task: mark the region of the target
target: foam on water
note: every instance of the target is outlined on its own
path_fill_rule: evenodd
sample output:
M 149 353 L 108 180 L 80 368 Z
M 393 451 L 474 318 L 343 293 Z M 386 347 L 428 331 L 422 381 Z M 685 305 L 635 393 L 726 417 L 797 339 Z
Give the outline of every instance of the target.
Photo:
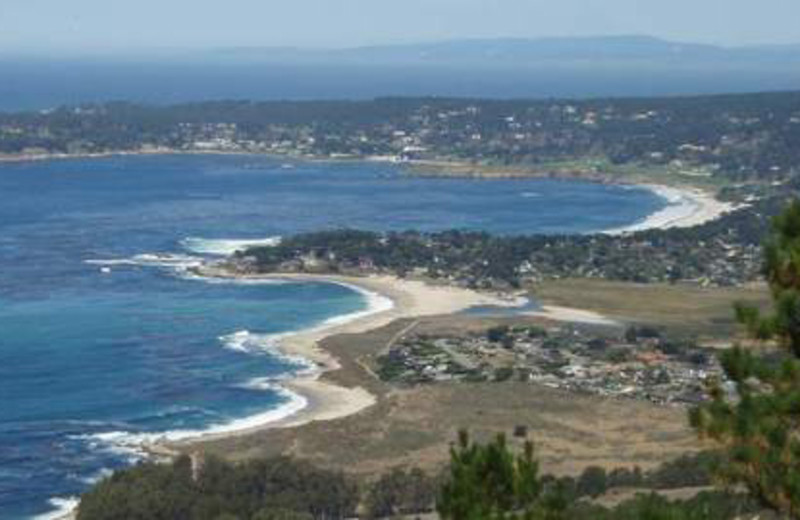
M 282 388 L 277 384 L 273 378 L 263 377 L 265 378 L 254 378 L 247 382 L 242 384 L 241 387 L 246 389 L 263 391 L 266 390 L 281 390 Z
M 153 456 L 147 449 L 159 443 L 184 441 L 204 437 L 245 431 L 273 423 L 294 415 L 309 406 L 307 398 L 284 387 L 277 383 L 278 378 L 261 377 L 252 379 L 238 386 L 249 390 L 274 392 L 284 400 L 281 405 L 251 416 L 222 423 L 215 424 L 203 429 L 194 430 L 180 429 L 157 432 L 138 433 L 122 430 L 70 436 L 72 439 L 85 442 L 91 450 L 105 451 L 125 460 L 129 466 Z M 79 497 L 52 497 L 48 502 L 53 509 L 47 513 L 37 516 L 36 520 L 60 520 L 75 510 L 79 504 Z M 87 485 L 93 484 L 112 474 L 110 470 L 103 468 L 92 475 L 83 479 Z
M 333 280 L 326 282 L 342 286 L 354 291 L 365 297 L 368 306 L 365 310 L 330 318 L 322 324 L 322 328 L 345 323 L 367 316 L 388 311 L 394 308 L 394 303 L 392 299 L 383 295 L 360 286 L 339 281 Z
M 111 476 L 115 472 L 109 468 L 102 468 L 90 476 L 81 479 L 82 482 L 90 486 L 95 484 L 106 478 Z
M 183 441 L 213 435 L 233 433 L 263 426 L 292 416 L 308 406 L 308 399 L 280 385 L 280 380 L 290 377 L 315 377 L 319 375 L 316 365 L 303 357 L 288 355 L 280 350 L 281 341 L 293 335 L 305 332 L 323 330 L 370 315 L 388 311 L 394 307 L 393 301 L 382 295 L 355 285 L 333 280 L 329 283 L 346 287 L 364 296 L 368 305 L 364 310 L 334 317 L 308 329 L 277 334 L 258 334 L 245 329 L 219 337 L 222 347 L 232 350 L 251 354 L 268 353 L 294 365 L 297 369 L 276 377 L 260 377 L 252 379 L 238 386 L 251 390 L 276 392 L 284 401 L 280 406 L 257 414 L 196 430 L 173 430 L 161 432 L 136 433 L 121 430 L 77 436 L 96 448 L 101 447 L 123 456 L 133 463 L 146 457 L 146 447 L 161 442 Z M 234 279 L 211 279 L 195 275 L 194 278 L 213 283 L 240 283 L 248 280 Z M 257 282 L 272 282 L 268 279 Z M 292 283 L 303 283 L 302 279 Z M 308 279 L 315 282 L 319 280 Z
M 271 378 L 265 378 L 273 381 L 277 379 L 309 375 L 316 371 L 316 366 L 306 358 L 287 354 L 280 350 L 280 343 L 282 339 L 295 333 L 291 332 L 279 334 L 257 334 L 246 330 L 242 330 L 218 338 L 226 349 L 251 354 L 259 354 L 268 353 L 298 368 L 282 376 Z
M 167 267 L 172 268 L 185 269 L 202 265 L 203 261 L 200 257 L 178 254 L 150 253 L 144 253 L 129 258 L 115 259 L 88 259 L 83 262 L 87 264 L 106 267 L 119 266 Z
M 300 331 L 290 331 L 278 334 L 271 334 L 255 335 L 248 331 L 239 331 L 231 335 L 222 337 L 226 340 L 226 348 L 248 352 L 252 352 L 252 348 L 269 351 L 291 361 L 297 361 L 309 365 L 309 361 L 304 358 L 286 355 L 280 351 L 281 341 L 298 334 L 319 332 L 354 321 L 361 318 L 389 311 L 395 307 L 394 300 L 383 295 L 360 286 L 337 280 L 321 280 L 317 278 L 310 278 L 306 281 L 320 283 L 328 283 L 345 287 L 364 296 L 367 304 L 364 310 L 358 311 L 329 318 L 319 324 Z M 303 278 L 296 278 L 290 283 L 303 283 Z M 260 279 L 259 281 L 267 282 L 271 279 Z M 233 280 L 244 281 L 241 279 L 231 279 Z
M 276 384 L 266 383 L 267 379 L 257 378 L 245 384 L 249 389 L 271 391 L 278 393 L 284 400 L 283 404 L 267 411 L 227 422 L 214 425 L 204 429 L 192 430 L 183 429 L 160 432 L 137 433 L 125 431 L 113 431 L 87 435 L 77 437 L 88 442 L 103 446 L 120 454 L 141 458 L 146 456 L 146 448 L 159 443 L 183 441 L 216 435 L 233 433 L 263 426 L 275 422 L 293 415 L 307 407 L 309 401 L 303 396 Z
M 182 277 L 214 284 L 266 285 L 309 282 L 329 283 L 345 287 L 362 295 L 368 304 L 364 310 L 333 317 L 307 329 L 276 334 L 260 334 L 244 329 L 218 338 L 225 349 L 251 354 L 269 354 L 295 366 L 296 369 L 276 377 L 254 379 L 243 384 L 243 388 L 254 390 L 268 390 L 278 393 L 286 401 L 279 407 L 243 418 L 197 430 L 176 430 L 161 432 L 137 433 L 122 431 L 116 431 L 93 434 L 78 437 L 91 443 L 110 449 L 134 463 L 146 456 L 143 447 L 159 442 L 185 440 L 209 435 L 234 432 L 259 426 L 285 418 L 307 407 L 307 399 L 279 385 L 277 381 L 290 377 L 312 377 L 318 374 L 316 365 L 306 358 L 290 355 L 280 350 L 281 341 L 296 334 L 311 331 L 320 331 L 370 315 L 390 310 L 395 305 L 391 299 L 359 286 L 339 281 L 302 280 L 227 278 L 205 277 L 184 269 L 202 264 L 202 259 L 185 255 L 143 254 L 126 259 L 86 260 L 91 265 L 132 265 L 175 268 L 178 275 Z M 215 242 L 231 247 L 235 244 L 242 244 L 241 240 L 220 240 Z M 222 252 L 223 246 L 217 245 L 217 250 Z
M 280 242 L 282 237 L 274 236 L 273 237 L 246 239 L 209 239 L 197 237 L 189 237 L 181 240 L 181 246 L 187 250 L 199 254 L 217 256 L 229 256 L 239 251 L 243 251 L 250 247 L 265 246 L 277 246 Z
M 389 298 L 359 286 L 339 281 L 326 281 L 352 290 L 364 296 L 367 303 L 366 309 L 359 311 L 330 318 L 318 325 L 299 331 L 291 331 L 279 334 L 259 334 L 246 330 L 241 330 L 219 338 L 225 348 L 249 353 L 268 352 L 302 368 L 300 372 L 292 372 L 280 377 L 253 379 L 244 385 L 250 389 L 269 390 L 276 391 L 288 400 L 279 408 L 221 425 L 213 426 L 206 430 L 198 431 L 175 431 L 162 434 L 146 434 L 146 439 L 152 439 L 154 435 L 156 440 L 183 440 L 210 434 L 227 433 L 259 426 L 287 417 L 306 407 L 307 401 L 304 397 L 276 384 L 281 378 L 290 377 L 317 375 L 316 366 L 310 361 L 299 356 L 288 355 L 280 350 L 281 341 L 294 335 L 306 332 L 319 331 L 347 323 L 371 315 L 388 311 L 394 307 L 394 302 Z M 232 282 L 243 281 L 232 279 Z M 317 283 L 316 279 L 308 279 Z
M 55 497 L 48 500 L 48 504 L 53 508 L 50 512 L 34 517 L 35 520 L 59 520 L 65 518 L 71 513 L 75 511 L 79 504 L 79 500 L 78 497 Z
M 299 282 L 286 279 L 270 278 L 244 278 L 222 277 L 215 277 L 203 275 L 190 270 L 179 269 L 175 273 L 183 279 L 199 281 L 210 284 L 223 285 L 257 286 L 274 285 L 284 285 L 295 284 Z

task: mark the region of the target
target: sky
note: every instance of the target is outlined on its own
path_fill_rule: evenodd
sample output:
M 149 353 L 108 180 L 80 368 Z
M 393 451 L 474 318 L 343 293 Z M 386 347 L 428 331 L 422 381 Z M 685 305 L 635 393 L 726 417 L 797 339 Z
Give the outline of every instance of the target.
M 720 44 L 729 46 L 770 43 L 800 43 L 800 0 L 0 0 L 0 53 L 27 52 L 63 53 L 74 52 L 108 53 L 158 48 L 191 49 L 247 46 L 344 47 L 382 44 L 422 42 L 467 38 L 627 35 L 649 35 L 677 41 Z

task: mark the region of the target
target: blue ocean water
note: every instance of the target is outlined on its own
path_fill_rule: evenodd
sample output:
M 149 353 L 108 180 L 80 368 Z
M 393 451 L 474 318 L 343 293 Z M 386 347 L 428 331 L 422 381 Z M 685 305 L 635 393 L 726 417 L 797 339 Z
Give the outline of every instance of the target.
M 195 261 L 200 254 L 224 253 L 237 245 L 230 239 L 263 239 L 302 231 L 347 227 L 374 229 L 477 229 L 506 234 L 598 231 L 630 224 L 663 207 L 664 201 L 648 190 L 577 182 L 504 180 L 492 181 L 408 178 L 395 166 L 363 163 L 293 163 L 255 156 L 158 156 L 0 164 L 0 518 L 26 518 L 53 510 L 52 497 L 74 497 L 111 469 L 130 464 L 137 456 L 127 443 L 141 436 L 222 428 L 271 410 L 300 405 L 273 380 L 306 367 L 271 350 L 271 336 L 314 326 L 336 316 L 363 311 L 368 304 L 364 295 L 342 286 L 317 283 L 216 283 L 184 276 L 174 268 Z
M 478 98 L 572 98 L 630 96 L 667 96 L 792 90 L 797 88 L 800 72 L 793 62 L 758 60 L 754 63 L 666 63 L 656 60 L 648 65 L 639 60 L 632 63 L 613 63 L 608 60 L 533 64 L 461 65 L 456 64 L 400 65 L 331 63 L 327 65 L 271 63 L 203 60 L 199 62 L 186 61 L 11 58 L 0 56 L 0 111 L 36 110 L 91 102 L 124 100 L 150 104 L 170 104 L 225 99 L 268 100 L 368 99 L 385 96 L 432 96 Z

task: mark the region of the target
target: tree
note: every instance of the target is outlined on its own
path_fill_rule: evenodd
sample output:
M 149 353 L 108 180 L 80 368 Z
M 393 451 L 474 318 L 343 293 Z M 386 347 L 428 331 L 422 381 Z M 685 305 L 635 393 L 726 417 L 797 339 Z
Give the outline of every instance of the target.
M 283 509 L 262 509 L 253 516 L 252 520 L 313 520 L 313 516 L 308 513 L 299 512 Z
M 764 274 L 770 286 L 773 303 L 773 311 L 765 316 L 756 308 L 737 305 L 736 316 L 754 339 L 771 342 L 780 348 L 775 352 L 760 355 L 739 346 L 724 354 L 721 359 L 725 374 L 734 387 L 728 391 L 720 381 L 712 384 L 710 390 L 710 402 L 691 411 L 690 420 L 701 436 L 718 442 L 725 450 L 715 475 L 724 483 L 745 486 L 763 505 L 793 518 L 800 518 L 800 202 L 794 200 L 784 212 L 773 220 L 772 230 L 764 249 Z
M 313 518 L 348 518 L 354 516 L 359 497 L 356 483 L 342 473 L 316 468 L 308 463 L 285 457 L 253 460 L 237 464 L 232 464 L 213 457 L 207 457 L 199 474 L 193 474 L 191 460 L 183 455 L 170 464 L 147 463 L 114 474 L 83 495 L 78 513 L 79 520 L 114 520 L 118 519 L 165 520 L 220 520 L 224 518 L 271 520 L 307 520 Z
M 577 482 L 577 491 L 581 496 L 586 495 L 593 497 L 597 497 L 605 492 L 607 487 L 607 477 L 606 472 L 603 468 L 596 466 L 588 466 L 583 472 Z
M 539 466 L 534 457 L 534 448 L 532 442 L 526 442 L 522 454 L 514 455 L 509 448 L 503 435 L 499 435 L 493 442 L 483 446 L 471 443 L 467 433 L 462 431 L 457 445 L 451 448 L 451 458 L 449 478 L 442 487 L 436 508 L 443 519 L 465 520 L 522 519 L 556 518 L 565 505 L 558 497 L 544 493 L 539 477 Z
M 380 518 L 391 517 L 398 514 L 413 514 L 431 511 L 435 501 L 436 489 L 436 482 L 418 468 L 414 468 L 408 472 L 396 467 L 390 472 L 381 476 L 370 488 L 365 501 L 368 518 Z

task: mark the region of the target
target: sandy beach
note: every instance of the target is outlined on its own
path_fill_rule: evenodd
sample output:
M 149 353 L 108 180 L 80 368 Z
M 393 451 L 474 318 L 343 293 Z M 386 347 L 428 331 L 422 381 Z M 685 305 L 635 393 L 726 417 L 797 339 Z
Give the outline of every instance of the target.
M 549 320 L 556 321 L 608 326 L 620 326 L 619 322 L 608 318 L 596 312 L 586 310 L 560 306 L 548 305 L 539 310 L 525 313 L 527 315 Z
M 714 195 L 701 189 L 685 187 L 675 187 L 651 184 L 640 184 L 639 186 L 650 190 L 668 202 L 665 208 L 650 215 L 639 222 L 620 228 L 606 231 L 605 234 L 614 235 L 627 234 L 652 229 L 687 228 L 697 226 L 716 219 L 729 212 L 737 209 L 737 205 L 717 200 Z
M 467 163 L 431 160 L 422 160 L 406 163 L 417 169 L 415 175 L 426 177 L 493 179 L 510 179 L 529 180 L 538 178 L 547 179 L 557 179 L 614 184 L 643 188 L 651 191 L 667 202 L 666 207 L 633 224 L 615 229 L 605 230 L 603 234 L 618 235 L 653 229 L 688 228 L 706 223 L 738 208 L 736 204 L 719 201 L 711 191 L 684 185 L 679 186 L 621 180 L 611 175 L 582 173 L 531 171 L 523 167 L 495 170 L 478 167 Z M 425 172 L 425 167 L 435 170 L 431 175 Z M 379 156 L 371 160 L 383 160 Z
M 211 433 L 175 442 L 160 444 L 151 450 L 157 454 L 169 455 L 177 448 L 200 441 L 211 441 L 226 437 L 247 435 L 266 429 L 295 427 L 315 421 L 326 421 L 353 415 L 375 404 L 377 398 L 362 387 L 348 388 L 334 384 L 319 376 L 340 367 L 337 359 L 318 345 L 322 340 L 333 335 L 362 333 L 385 326 L 398 319 L 452 314 L 476 306 L 518 307 L 527 301 L 520 297 L 489 294 L 451 286 L 434 285 L 418 280 L 409 280 L 387 275 L 376 275 L 365 277 L 299 274 L 270 274 L 247 276 L 253 278 L 301 281 L 314 281 L 340 284 L 364 293 L 370 301 L 372 312 L 366 311 L 354 319 L 341 323 L 330 323 L 316 328 L 287 335 L 280 340 L 279 348 L 285 355 L 302 357 L 312 362 L 316 368 L 293 379 L 279 382 L 281 386 L 305 399 L 305 406 L 284 418 L 249 427 L 217 433 Z M 546 306 L 538 311 L 526 312 L 527 315 L 549 320 L 611 326 L 620 324 L 595 312 L 559 306 Z M 202 275 L 212 277 L 230 277 L 228 271 L 212 266 L 206 266 L 198 270 Z
M 453 314 L 475 306 L 517 306 L 521 304 L 518 298 L 488 294 L 446 285 L 434 285 L 417 280 L 407 280 L 385 275 L 363 277 L 299 274 L 269 274 L 258 278 L 324 282 L 344 285 L 363 293 L 369 302 L 369 309 L 347 320 L 332 320 L 316 328 L 286 335 L 280 340 L 279 349 L 284 354 L 308 359 L 316 367 L 293 379 L 275 382 L 292 396 L 292 401 L 286 409 L 272 414 L 267 413 L 242 425 L 178 439 L 162 437 L 146 441 L 142 447 L 155 456 L 168 458 L 198 443 L 251 434 L 270 429 L 297 427 L 314 422 L 327 421 L 355 415 L 376 404 L 377 397 L 364 388 L 340 386 L 323 377 L 324 373 L 336 370 L 339 366 L 337 359 L 318 345 L 329 336 L 361 333 L 382 327 L 398 319 Z M 664 229 L 693 227 L 716 219 L 737 208 L 734 204 L 719 201 L 709 192 L 694 188 L 642 184 L 637 186 L 647 188 L 666 200 L 667 207 L 632 225 L 604 232 L 613 235 L 622 235 L 650 229 Z M 539 310 L 524 313 L 530 316 L 555 321 L 575 322 L 615 327 L 619 323 L 595 312 L 559 306 L 546 306 Z M 232 277 L 230 273 L 222 269 L 207 265 L 199 269 L 199 275 L 210 277 Z M 75 511 L 53 518 L 72 519 Z
M 386 275 L 363 277 L 299 274 L 271 274 L 246 276 L 253 278 L 334 283 L 346 286 L 363 293 L 368 299 L 369 309 L 347 321 L 339 322 L 335 319 L 315 328 L 287 335 L 280 340 L 279 348 L 285 355 L 302 357 L 313 363 L 316 369 L 303 372 L 295 378 L 278 382 L 281 386 L 296 396 L 293 413 L 258 424 L 173 440 L 156 437 L 146 440 L 140 447 L 156 458 L 168 459 L 197 443 L 247 435 L 269 429 L 295 427 L 316 421 L 327 421 L 353 415 L 377 403 L 377 397 L 362 387 L 344 387 L 325 380 L 322 375 L 339 367 L 338 359 L 319 347 L 320 341 L 332 335 L 361 333 L 384 326 L 398 319 L 451 314 L 476 306 L 518 306 L 525 303 L 519 298 L 488 294 L 450 286 L 428 284 L 422 281 L 401 279 Z M 215 278 L 243 277 L 210 265 L 198 269 L 198 275 Z M 51 517 L 60 520 L 71 520 L 76 517 L 73 503 Z
M 331 354 L 319 347 L 319 342 L 332 335 L 361 333 L 384 326 L 398 319 L 451 314 L 476 306 L 519 306 L 525 302 L 519 298 L 488 294 L 451 286 L 433 285 L 417 280 L 408 280 L 386 275 L 363 277 L 299 274 L 270 274 L 247 276 L 253 278 L 301 281 L 314 281 L 341 284 L 363 293 L 368 298 L 370 309 L 347 321 L 339 323 L 334 320 L 315 328 L 287 335 L 278 342 L 280 351 L 289 356 L 299 356 L 312 362 L 316 368 L 290 380 L 280 382 L 281 386 L 302 397 L 306 406 L 283 418 L 235 430 L 206 434 L 175 442 L 165 442 L 148 448 L 156 455 L 170 455 L 177 448 L 200 441 L 209 441 L 224 437 L 250 434 L 264 429 L 294 427 L 314 421 L 332 420 L 357 413 L 376 403 L 376 397 L 361 387 L 348 388 L 331 383 L 320 377 L 323 373 L 338 369 L 339 363 Z M 231 277 L 227 271 L 213 266 L 206 266 L 198 270 L 199 274 L 209 277 Z

